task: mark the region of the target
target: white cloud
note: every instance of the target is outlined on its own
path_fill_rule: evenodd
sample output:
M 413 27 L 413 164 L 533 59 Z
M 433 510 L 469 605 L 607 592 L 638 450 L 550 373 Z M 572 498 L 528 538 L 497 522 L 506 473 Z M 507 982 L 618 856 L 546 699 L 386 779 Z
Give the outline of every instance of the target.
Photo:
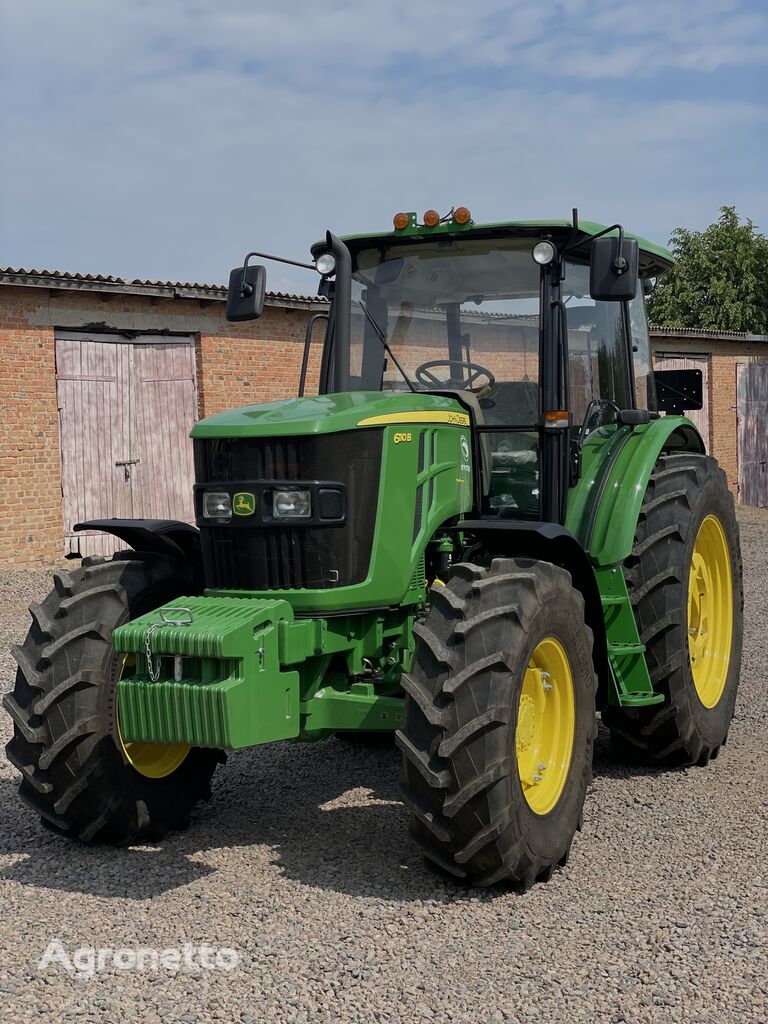
M 3 92 L 14 96 L 0 115 L 0 247 L 0 262 L 136 275 L 221 280 L 247 247 L 265 248 L 300 258 L 329 225 L 339 231 L 386 229 L 395 210 L 466 203 L 481 220 L 566 216 L 574 204 L 590 219 L 624 219 L 631 228 L 663 241 L 676 224 L 702 225 L 713 218 L 721 202 L 737 201 L 756 220 L 768 220 L 766 197 L 757 183 L 765 165 L 765 106 L 759 99 L 644 99 L 644 81 L 659 68 L 713 69 L 762 58 L 758 14 L 728 14 L 733 5 L 704 0 L 694 8 L 681 3 L 618 7 L 607 0 L 565 0 L 545 8 L 525 0 L 476 0 L 471 6 L 425 0 L 415 3 L 288 3 L 278 8 L 239 0 L 117 4 L 80 0 L 64 4 L 40 0 L 4 11 Z M 315 281 L 276 269 L 269 280 L 272 287 L 314 286 Z

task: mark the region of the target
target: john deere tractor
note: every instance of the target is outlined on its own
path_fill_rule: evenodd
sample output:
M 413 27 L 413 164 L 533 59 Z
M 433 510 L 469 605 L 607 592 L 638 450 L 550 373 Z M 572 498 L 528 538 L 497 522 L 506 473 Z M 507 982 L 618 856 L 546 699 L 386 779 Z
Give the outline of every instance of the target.
M 398 213 L 392 232 L 339 238 L 330 233 L 310 251 L 327 304 L 321 356 L 311 358 L 318 317 L 308 327 L 298 398 L 240 408 L 203 419 L 194 428 L 196 526 L 173 521 L 101 520 L 80 525 L 116 535 L 128 550 L 54 574 L 54 590 L 32 612 L 14 691 L 4 699 L 15 729 L 7 754 L 22 776 L 20 795 L 52 830 L 84 841 L 137 844 L 185 824 L 227 751 L 273 742 L 392 732 L 402 753 L 402 792 L 413 838 L 430 863 L 475 885 L 509 882 L 523 889 L 565 863 L 582 820 L 599 710 L 618 755 L 653 762 L 708 763 L 726 742 L 737 692 L 742 640 L 742 574 L 734 506 L 723 474 L 685 411 L 702 406 L 698 372 L 652 372 L 643 295 L 672 262 L 669 252 L 620 228 L 572 219 L 476 224 L 462 206 L 446 215 Z M 227 317 L 234 322 L 259 318 L 265 301 L 265 269 L 252 252 L 230 277 Z

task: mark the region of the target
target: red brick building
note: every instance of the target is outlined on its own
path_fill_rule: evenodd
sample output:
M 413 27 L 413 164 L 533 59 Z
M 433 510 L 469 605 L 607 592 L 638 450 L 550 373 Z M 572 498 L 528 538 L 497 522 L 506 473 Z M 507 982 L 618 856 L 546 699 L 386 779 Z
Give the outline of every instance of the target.
M 257 322 L 235 325 L 224 320 L 225 287 L 209 285 L 125 280 L 121 278 L 0 269 L 0 564 L 27 566 L 59 562 L 68 552 L 109 550 L 101 538 L 76 536 L 71 527 L 79 519 L 113 515 L 191 518 L 191 457 L 187 434 L 195 419 L 233 406 L 295 396 L 308 317 L 327 308 L 322 299 L 277 293 L 268 294 L 264 316 Z M 655 356 L 666 366 L 693 365 L 703 368 L 708 402 L 698 421 L 712 453 L 721 461 L 733 491 L 755 504 L 768 504 L 768 337 L 665 329 L 653 331 Z M 310 365 L 310 386 L 316 375 L 319 344 Z

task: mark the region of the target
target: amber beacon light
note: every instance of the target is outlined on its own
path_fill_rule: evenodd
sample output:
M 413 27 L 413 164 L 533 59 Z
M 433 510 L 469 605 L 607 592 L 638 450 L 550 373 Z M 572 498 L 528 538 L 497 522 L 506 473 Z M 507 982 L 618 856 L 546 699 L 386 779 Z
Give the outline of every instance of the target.
M 440 215 L 435 209 L 428 209 L 423 217 L 423 222 L 425 226 L 431 228 L 437 226 L 440 221 Z
M 453 215 L 453 219 L 455 223 L 462 225 L 469 223 L 471 216 L 469 209 L 460 205 L 455 211 Z
M 393 224 L 396 230 L 401 230 L 407 227 L 409 223 L 409 218 L 407 213 L 403 212 L 398 212 L 393 219 Z

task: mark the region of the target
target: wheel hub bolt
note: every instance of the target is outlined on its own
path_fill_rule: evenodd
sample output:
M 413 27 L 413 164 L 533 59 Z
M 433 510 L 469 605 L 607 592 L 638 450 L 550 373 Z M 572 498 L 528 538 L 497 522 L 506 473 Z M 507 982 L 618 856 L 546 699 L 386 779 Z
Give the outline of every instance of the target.
M 546 671 L 542 671 L 541 676 L 542 684 L 544 692 L 550 692 L 552 689 L 552 685 L 550 681 L 550 673 Z
M 546 769 L 546 764 L 539 762 L 537 766 L 539 772 L 544 772 Z
M 542 775 L 538 773 L 534 773 L 532 776 L 532 780 L 534 784 L 537 784 L 542 781 Z

